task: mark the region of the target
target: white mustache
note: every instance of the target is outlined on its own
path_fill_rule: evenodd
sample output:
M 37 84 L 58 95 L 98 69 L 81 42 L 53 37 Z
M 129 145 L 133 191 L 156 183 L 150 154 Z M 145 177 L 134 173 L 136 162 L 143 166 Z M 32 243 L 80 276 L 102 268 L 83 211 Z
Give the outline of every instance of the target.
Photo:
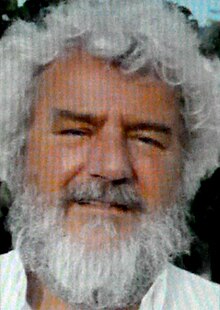
M 142 198 L 138 194 L 135 189 L 133 185 L 129 184 L 122 184 L 115 186 L 111 184 L 107 184 L 101 181 L 97 182 L 91 181 L 93 182 L 81 183 L 77 184 L 66 189 L 62 197 L 62 205 L 66 206 L 70 203 L 73 202 L 77 203 L 81 205 L 97 203 L 102 203 L 106 205 L 106 207 L 113 208 L 111 207 L 118 208 L 125 211 L 143 211 L 143 209 L 146 209 L 146 201 L 144 204 Z

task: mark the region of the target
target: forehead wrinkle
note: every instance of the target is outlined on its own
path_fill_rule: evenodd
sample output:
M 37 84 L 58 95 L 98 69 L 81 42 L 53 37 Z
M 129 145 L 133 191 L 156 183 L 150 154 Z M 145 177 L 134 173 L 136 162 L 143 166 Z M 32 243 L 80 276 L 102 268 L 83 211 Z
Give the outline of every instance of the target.
M 86 53 L 86 61 L 80 52 L 80 57 L 75 55 L 75 52 L 73 56 L 65 58 L 58 59 L 49 65 L 44 68 L 46 69 L 42 71 L 38 77 L 39 82 L 38 85 L 38 99 L 43 98 L 47 93 L 47 96 L 51 95 L 53 99 L 59 100 L 60 96 L 63 97 L 68 89 L 64 89 L 59 87 L 55 89 L 55 94 L 51 88 L 48 95 L 47 87 L 53 86 L 53 82 L 57 80 L 56 78 L 56 74 L 59 74 L 58 81 L 61 75 L 61 86 L 66 84 L 73 86 L 75 82 L 80 83 L 85 86 L 89 83 L 92 86 L 93 81 L 90 82 L 89 79 L 90 75 L 86 75 L 86 80 L 81 82 L 81 77 L 78 73 L 80 68 L 84 67 L 85 72 L 89 71 L 92 72 L 91 76 L 97 74 L 96 69 L 107 72 L 110 70 L 115 73 L 120 74 L 120 83 L 126 83 L 125 86 L 129 88 L 129 84 L 135 86 L 135 84 L 145 88 L 146 89 L 152 88 L 152 92 L 154 91 L 153 89 L 155 86 L 155 92 L 158 85 L 162 87 L 169 96 L 173 93 L 177 93 L 175 89 L 164 82 L 158 80 L 151 76 L 144 77 L 137 74 L 132 75 L 132 76 L 124 74 L 116 68 L 112 68 L 111 64 L 105 66 L 102 59 L 98 59 Z M 64 72 L 65 68 L 62 70 L 60 70 L 64 64 L 68 71 L 68 61 L 75 62 L 78 58 L 80 61 L 76 66 L 78 69 L 75 71 L 71 71 L 69 75 L 65 75 Z M 83 96 L 83 90 L 80 86 L 77 91 L 80 96 Z M 88 58 L 90 64 L 97 64 L 89 68 L 86 66 Z M 70 103 L 66 103 L 68 107 L 74 106 L 74 102 L 70 99 Z M 111 93 L 111 98 L 114 99 L 118 94 L 114 92 Z M 101 86 L 101 93 L 105 91 L 105 87 L 103 90 Z M 141 92 L 140 90 L 137 94 L 137 99 Z M 85 97 L 84 107 L 87 100 Z M 100 76 L 97 78 L 101 79 L 101 74 L 98 74 Z M 100 91 L 96 95 L 100 95 Z M 72 80 L 71 76 L 75 77 Z M 62 72 L 60 74 L 56 71 Z M 154 97 L 152 93 L 152 100 Z M 135 101 L 133 105 L 136 105 Z M 112 82 L 114 83 L 114 78 Z M 112 89 L 108 87 L 110 90 Z M 68 98 L 64 99 L 67 100 Z

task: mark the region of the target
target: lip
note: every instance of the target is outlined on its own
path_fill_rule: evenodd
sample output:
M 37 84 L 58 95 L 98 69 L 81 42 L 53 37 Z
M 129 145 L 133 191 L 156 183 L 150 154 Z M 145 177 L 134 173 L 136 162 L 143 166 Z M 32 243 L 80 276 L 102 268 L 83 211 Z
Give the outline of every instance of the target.
M 122 211 L 127 211 L 128 209 L 126 205 L 114 203 L 98 201 L 93 201 L 85 202 L 87 201 L 83 202 L 83 200 L 81 203 L 77 203 L 80 204 L 82 206 L 94 206 L 98 208 L 110 209 L 113 208 L 118 209 Z
M 79 209 L 87 213 L 89 212 L 98 214 L 109 215 L 119 215 L 124 214 L 129 211 L 125 210 L 127 206 L 113 204 L 106 202 L 94 201 L 90 201 L 92 202 L 88 202 L 74 203 L 74 207 L 75 209 Z

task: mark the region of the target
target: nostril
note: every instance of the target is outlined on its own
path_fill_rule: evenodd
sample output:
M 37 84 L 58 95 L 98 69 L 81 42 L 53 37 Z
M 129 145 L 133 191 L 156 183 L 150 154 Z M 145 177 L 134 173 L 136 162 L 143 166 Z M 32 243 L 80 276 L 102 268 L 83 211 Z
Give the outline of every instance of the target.
M 128 182 L 128 179 L 126 178 L 122 178 L 118 179 L 112 180 L 112 185 L 116 185 L 114 186 L 124 184 Z
M 129 182 L 129 179 L 126 177 L 117 178 L 113 178 L 109 177 L 110 178 L 97 174 L 91 174 L 91 176 L 95 178 L 99 178 L 103 180 L 105 180 L 109 182 L 111 182 L 112 185 L 115 186 L 127 183 Z
M 91 177 L 105 179 L 106 179 L 108 178 L 99 174 L 91 174 Z

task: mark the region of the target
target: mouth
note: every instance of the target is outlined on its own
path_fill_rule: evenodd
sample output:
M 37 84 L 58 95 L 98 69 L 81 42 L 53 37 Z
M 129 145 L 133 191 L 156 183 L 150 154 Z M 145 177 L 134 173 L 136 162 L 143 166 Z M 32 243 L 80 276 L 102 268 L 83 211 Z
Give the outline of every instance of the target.
M 82 207 L 87 207 L 85 208 L 91 209 L 100 210 L 106 213 L 107 212 L 114 212 L 112 211 L 121 212 L 126 212 L 130 211 L 130 209 L 127 205 L 115 203 L 113 203 L 102 201 L 97 201 L 93 200 L 95 201 L 81 201 L 77 202 L 78 205 Z

